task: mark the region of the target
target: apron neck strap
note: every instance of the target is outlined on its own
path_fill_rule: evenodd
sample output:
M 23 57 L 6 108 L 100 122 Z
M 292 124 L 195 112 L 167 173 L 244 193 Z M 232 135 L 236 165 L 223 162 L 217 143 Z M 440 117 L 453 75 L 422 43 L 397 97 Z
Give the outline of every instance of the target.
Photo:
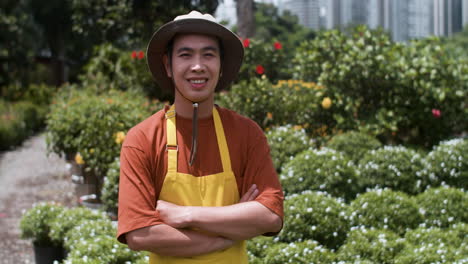
M 176 122 L 176 114 L 175 105 L 172 105 L 170 109 L 165 113 L 166 119 L 166 130 L 167 140 L 166 149 L 168 152 L 168 171 L 177 171 L 177 157 L 178 147 L 177 143 Z M 221 119 L 217 110 L 215 106 L 213 109 L 213 117 L 218 144 L 218 146 L 224 172 L 232 171 L 231 162 L 228 145 L 225 136 L 224 130 Z

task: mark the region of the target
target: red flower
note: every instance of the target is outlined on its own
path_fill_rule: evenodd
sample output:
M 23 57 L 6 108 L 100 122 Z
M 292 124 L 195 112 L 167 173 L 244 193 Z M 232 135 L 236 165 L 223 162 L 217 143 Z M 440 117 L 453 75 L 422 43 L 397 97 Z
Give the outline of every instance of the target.
M 131 54 L 131 58 L 134 59 L 137 57 L 137 52 L 135 51 L 134 50 Z
M 274 43 L 274 48 L 277 50 L 281 50 L 282 48 L 282 44 L 281 43 L 277 41 L 277 42 Z
M 139 51 L 138 54 L 138 59 L 143 59 L 144 57 L 145 56 L 143 51 Z
M 247 38 L 243 40 L 243 46 L 246 48 L 248 48 L 250 44 L 250 42 L 249 38 Z
M 438 109 L 432 109 L 432 113 L 435 118 L 440 118 L 441 116 L 441 111 Z
M 264 74 L 265 69 L 264 68 L 262 65 L 257 65 L 256 69 L 256 73 L 260 75 Z

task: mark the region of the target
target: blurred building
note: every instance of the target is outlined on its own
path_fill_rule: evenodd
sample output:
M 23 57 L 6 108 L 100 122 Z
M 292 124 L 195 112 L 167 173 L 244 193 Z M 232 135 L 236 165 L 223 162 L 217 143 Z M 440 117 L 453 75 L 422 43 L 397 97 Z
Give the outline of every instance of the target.
M 468 0 L 282 0 L 277 2 L 280 10 L 288 9 L 293 13 L 297 15 L 301 24 L 314 29 L 319 29 L 344 28 L 350 25 L 361 24 L 366 24 L 371 28 L 382 27 L 390 32 L 394 40 L 401 41 L 433 35 L 440 36 L 449 36 L 457 32 L 462 31 L 464 25 L 468 24 Z

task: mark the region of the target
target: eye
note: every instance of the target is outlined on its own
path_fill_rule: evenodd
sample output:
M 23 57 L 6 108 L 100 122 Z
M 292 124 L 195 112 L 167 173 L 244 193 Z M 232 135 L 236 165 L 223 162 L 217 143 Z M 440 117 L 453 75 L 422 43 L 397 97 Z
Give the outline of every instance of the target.
M 188 53 L 181 53 L 177 56 L 184 58 L 188 57 L 191 55 Z

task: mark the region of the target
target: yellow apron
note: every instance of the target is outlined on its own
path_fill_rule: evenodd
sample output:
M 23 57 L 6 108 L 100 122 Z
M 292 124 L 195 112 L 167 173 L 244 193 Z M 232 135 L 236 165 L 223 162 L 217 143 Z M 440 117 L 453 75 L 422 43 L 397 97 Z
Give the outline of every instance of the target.
M 238 189 L 234 173 L 231 168 L 231 162 L 228 148 L 224 133 L 223 126 L 216 108 L 213 108 L 213 116 L 218 145 L 223 167 L 223 172 L 211 175 L 196 177 L 192 175 L 177 172 L 177 147 L 175 110 L 173 105 L 170 110 L 166 113 L 168 164 L 168 170 L 162 188 L 159 199 L 167 201 L 178 205 L 191 206 L 208 206 L 210 207 L 231 205 L 239 202 L 239 197 Z M 203 264 L 247 264 L 248 260 L 245 240 L 235 244 L 231 247 L 222 251 L 214 252 L 208 254 L 185 258 L 177 257 L 163 256 L 151 253 L 150 256 L 150 264 L 192 264 L 196 263 Z

